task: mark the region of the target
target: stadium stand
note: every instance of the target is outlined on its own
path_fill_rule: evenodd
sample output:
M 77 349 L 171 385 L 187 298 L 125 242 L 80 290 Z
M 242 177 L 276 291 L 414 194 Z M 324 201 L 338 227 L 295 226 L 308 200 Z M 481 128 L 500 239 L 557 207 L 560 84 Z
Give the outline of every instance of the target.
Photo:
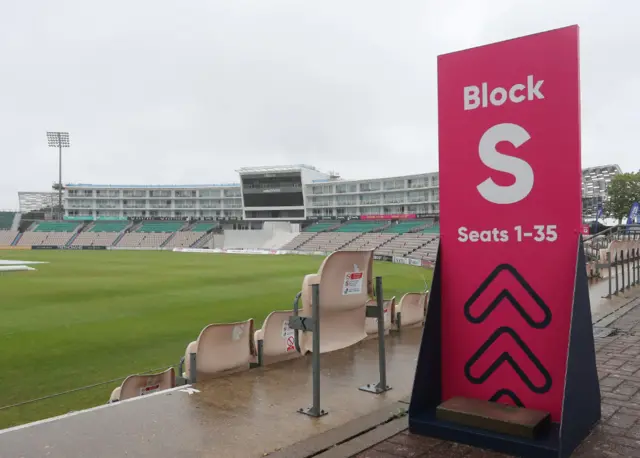
M 323 232 L 318 234 L 307 242 L 297 248 L 298 251 L 322 251 L 327 252 L 339 250 L 350 242 L 361 236 L 361 233 L 345 232 Z
M 93 232 L 97 233 L 106 232 L 113 232 L 118 233 L 124 230 L 131 224 L 127 221 L 98 221 L 87 229 L 87 232 Z
M 72 233 L 78 228 L 80 224 L 76 222 L 54 221 L 47 221 L 43 222 L 39 222 L 32 232 L 39 232 L 62 233 Z
M 302 231 L 307 232 L 316 233 L 318 232 L 329 231 L 338 228 L 342 223 L 334 221 L 330 221 L 328 222 L 318 222 L 311 225 L 307 227 Z
M 351 221 L 353 222 L 348 222 L 334 230 L 337 232 L 346 232 L 351 233 L 356 232 L 365 233 L 381 229 L 390 224 L 385 222 L 363 221 Z
M 433 236 L 420 233 L 405 233 L 391 240 L 386 244 L 380 247 L 376 250 L 376 254 L 391 256 L 406 256 L 414 252 L 433 240 Z
M 187 346 L 182 366 L 184 367 L 183 378 L 189 381 L 191 368 L 190 355 L 195 353 L 195 366 L 196 380 L 201 381 L 205 379 L 229 374 L 249 369 L 251 363 L 256 361 L 257 355 L 254 344 L 254 325 L 253 318 L 243 322 L 210 324 L 202 330 L 197 340 L 192 342 Z
M 295 332 L 288 327 L 289 317 L 293 316 L 293 311 L 273 311 L 268 315 L 264 321 L 261 329 L 255 331 L 254 336 L 254 340 L 257 352 L 257 357 L 258 365 L 262 366 L 285 360 L 296 358 L 302 356 L 296 350 L 289 339 L 292 338 Z
M 131 232 L 125 234 L 115 246 L 126 248 L 159 248 L 175 233 L 169 232 L 149 232 L 145 233 L 137 232 Z
M 109 403 L 113 403 L 136 397 L 150 394 L 159 391 L 169 389 L 175 387 L 176 383 L 175 370 L 170 368 L 161 373 L 142 375 L 130 375 L 124 380 L 121 386 L 114 389 L 110 398 Z
M 128 221 L 98 221 L 88 226 L 84 231 L 79 233 L 75 238 L 71 240 L 70 246 L 112 246 L 119 236 L 130 224 Z
M 417 229 L 426 228 L 427 225 L 431 225 L 433 221 L 417 220 L 412 221 L 401 221 L 395 224 L 391 224 L 389 227 L 385 228 L 382 232 L 387 233 L 391 233 L 402 234 L 412 232 Z
M 70 243 L 70 246 L 106 246 L 104 247 L 112 246 L 113 244 L 120 234 L 119 232 L 94 232 L 86 231 L 78 234 L 76 238 Z
M 428 227 L 425 228 L 422 232 L 422 233 L 431 234 L 439 234 L 440 229 L 439 227 L 439 223 L 434 223 L 432 226 Z
M 296 250 L 304 244 L 313 238 L 318 234 L 314 232 L 301 232 L 294 238 L 286 244 L 281 247 L 282 250 L 292 250 L 290 251 Z
M 71 239 L 76 236 L 77 231 L 81 228 L 82 224 L 75 222 L 53 221 L 43 221 L 34 223 L 32 230 L 24 232 L 16 244 L 18 246 L 66 246 Z
M 12 229 L 13 222 L 16 214 L 15 212 L 0 211 L 0 231 L 3 230 L 8 230 Z
M 303 280 L 300 299 L 302 306 L 299 315 L 305 317 L 312 317 L 311 302 L 311 284 L 319 284 L 320 329 L 322 330 L 322 338 L 320 342 L 320 352 L 324 353 L 348 347 L 364 340 L 367 336 L 365 328 L 365 317 L 366 303 L 373 294 L 372 276 L 373 264 L 373 251 L 339 251 L 331 254 L 325 258 L 320 267 L 317 274 L 306 275 Z M 301 332 L 299 336 L 300 351 L 303 355 L 312 350 L 312 332 Z M 351 278 L 350 282 L 344 281 L 347 276 Z M 345 294 L 345 288 L 349 289 L 349 294 Z M 354 277 L 353 273 L 358 274 L 359 278 Z
M 213 223 L 201 222 L 199 223 L 195 223 L 189 230 L 189 231 L 196 232 L 207 232 L 214 229 L 214 228 L 218 227 L 218 223 Z
M 237 230 L 213 231 L 220 226 L 217 222 L 199 221 L 189 223 L 181 221 L 146 221 L 135 223 L 128 221 L 98 221 L 83 228 L 83 223 L 63 221 L 40 221 L 31 224 L 30 229 L 23 233 L 3 233 L 0 245 L 34 246 L 43 245 L 80 247 L 85 246 L 131 248 L 198 248 L 202 247 L 234 249 L 250 248 L 312 252 L 331 252 L 340 250 L 361 251 L 375 250 L 375 255 L 405 257 L 435 261 L 439 236 L 439 224 L 429 219 L 396 222 L 378 221 L 323 221 L 312 224 L 299 233 L 294 233 L 289 227 L 289 223 L 265 223 L 263 230 Z M 15 225 L 15 213 L 1 212 L 3 227 Z
M 142 223 L 136 230 L 136 232 L 143 233 L 172 233 L 180 230 L 185 224 L 184 222 L 158 221 L 147 221 Z
M 220 235 L 212 232 L 213 233 L 208 233 L 206 234 L 200 239 L 195 243 L 192 246 L 192 248 L 201 248 L 206 247 L 213 248 L 214 238 L 216 235 Z
M 14 241 L 18 235 L 18 231 L 6 230 L 0 230 L 0 246 L 10 246 Z
M 180 231 L 171 236 L 164 246 L 166 248 L 174 248 L 178 247 L 181 248 L 190 247 L 197 243 L 200 239 L 206 236 L 207 234 L 206 232 L 196 231 Z
M 439 236 L 435 235 L 430 235 L 427 243 L 423 245 L 415 251 L 411 253 L 411 257 L 430 261 L 435 263 L 438 248 Z
M 381 246 L 389 242 L 398 235 L 394 234 L 374 233 L 367 233 L 358 237 L 343 247 L 343 249 L 348 250 L 365 251 L 378 249 Z
M 186 222 L 160 221 L 145 221 L 132 227 L 130 232 L 125 233 L 117 242 L 115 246 L 123 248 L 157 248 L 161 247 L 182 228 L 185 226 Z M 177 244 L 185 240 L 182 237 L 178 239 Z

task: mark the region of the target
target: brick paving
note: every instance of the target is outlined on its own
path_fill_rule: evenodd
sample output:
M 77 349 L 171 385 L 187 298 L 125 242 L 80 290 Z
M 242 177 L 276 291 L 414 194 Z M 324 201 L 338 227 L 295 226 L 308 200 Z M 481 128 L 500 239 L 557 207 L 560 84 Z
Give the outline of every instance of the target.
M 636 305 L 627 313 L 623 315 L 608 326 L 614 330 L 614 334 L 606 337 L 596 337 L 596 353 L 602 398 L 602 419 L 590 435 L 572 456 L 579 458 L 640 457 L 640 299 L 636 299 Z M 495 458 L 509 456 L 460 444 L 409 434 L 406 430 L 353 457 L 360 458 L 459 458 Z

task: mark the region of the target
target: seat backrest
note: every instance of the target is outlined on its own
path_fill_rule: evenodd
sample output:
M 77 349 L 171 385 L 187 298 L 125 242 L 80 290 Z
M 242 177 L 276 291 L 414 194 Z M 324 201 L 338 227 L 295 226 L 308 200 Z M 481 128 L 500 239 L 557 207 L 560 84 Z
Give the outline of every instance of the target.
M 305 276 L 303 280 L 300 302 L 302 306 L 300 315 L 312 317 L 312 284 L 319 284 L 320 342 L 320 349 L 321 353 L 332 351 L 350 346 L 366 338 L 365 325 L 365 312 L 366 304 L 373 292 L 372 272 L 373 268 L 373 250 L 367 251 L 335 251 L 325 258 L 320 267 L 318 273 Z M 312 332 L 305 332 L 300 334 L 300 347 L 303 354 L 312 349 Z
M 296 350 L 294 339 L 294 330 L 288 326 L 289 318 L 293 315 L 293 311 L 272 311 L 266 318 L 261 329 L 257 330 L 254 335 L 254 339 L 257 346 L 258 341 L 262 341 L 262 348 L 263 364 L 267 364 L 281 360 L 301 356 Z
M 127 399 L 150 394 L 157 391 L 168 389 L 175 387 L 175 372 L 173 368 L 170 368 L 161 373 L 142 375 L 130 375 L 122 382 L 119 399 L 121 401 Z
M 425 317 L 428 294 L 424 293 L 411 292 L 405 294 L 401 299 L 395 310 L 401 314 L 400 326 L 403 327 L 411 326 L 422 323 Z
M 196 343 L 196 361 L 197 379 L 208 378 L 215 375 L 249 369 L 250 363 L 256 354 L 253 338 L 254 330 L 254 323 L 253 318 L 242 322 L 209 324 L 201 332 Z M 185 372 L 189 374 L 190 358 L 186 354 L 185 361 Z
M 395 303 L 396 299 L 394 295 L 391 299 L 386 299 L 383 301 L 384 313 L 384 327 L 385 333 L 389 331 L 395 321 Z M 365 327 L 367 335 L 376 335 L 378 332 L 378 325 L 377 318 L 368 317 L 370 318 L 366 318 Z M 372 299 L 367 302 L 367 305 L 376 305 L 376 300 Z

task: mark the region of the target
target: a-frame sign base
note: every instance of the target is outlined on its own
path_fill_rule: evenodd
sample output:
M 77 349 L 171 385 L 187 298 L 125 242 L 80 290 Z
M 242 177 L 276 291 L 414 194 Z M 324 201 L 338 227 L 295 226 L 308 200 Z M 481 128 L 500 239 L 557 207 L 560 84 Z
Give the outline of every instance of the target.
M 409 411 L 409 425 L 411 433 L 462 443 L 522 457 L 542 458 L 546 457 L 567 458 L 588 435 L 601 416 L 601 402 L 595 355 L 585 257 L 581 235 L 578 243 L 574 293 L 563 401 L 562 418 L 560 423 L 554 423 L 546 434 L 536 439 L 529 439 L 492 432 L 437 419 L 436 409 L 443 401 L 441 367 L 442 341 L 441 317 L 443 304 L 441 294 L 442 271 L 441 266 L 441 251 L 439 247 L 422 340 Z

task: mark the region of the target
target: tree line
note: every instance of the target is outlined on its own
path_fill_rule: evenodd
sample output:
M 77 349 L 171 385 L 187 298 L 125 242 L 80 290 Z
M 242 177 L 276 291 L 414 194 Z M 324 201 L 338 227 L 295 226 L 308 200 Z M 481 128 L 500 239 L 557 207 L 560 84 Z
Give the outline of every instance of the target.
M 620 221 L 628 216 L 630 209 L 634 202 L 640 202 L 640 172 L 633 172 L 631 173 L 622 173 L 615 175 L 608 187 L 608 193 L 609 199 L 604 205 L 603 214 L 609 217 Z

